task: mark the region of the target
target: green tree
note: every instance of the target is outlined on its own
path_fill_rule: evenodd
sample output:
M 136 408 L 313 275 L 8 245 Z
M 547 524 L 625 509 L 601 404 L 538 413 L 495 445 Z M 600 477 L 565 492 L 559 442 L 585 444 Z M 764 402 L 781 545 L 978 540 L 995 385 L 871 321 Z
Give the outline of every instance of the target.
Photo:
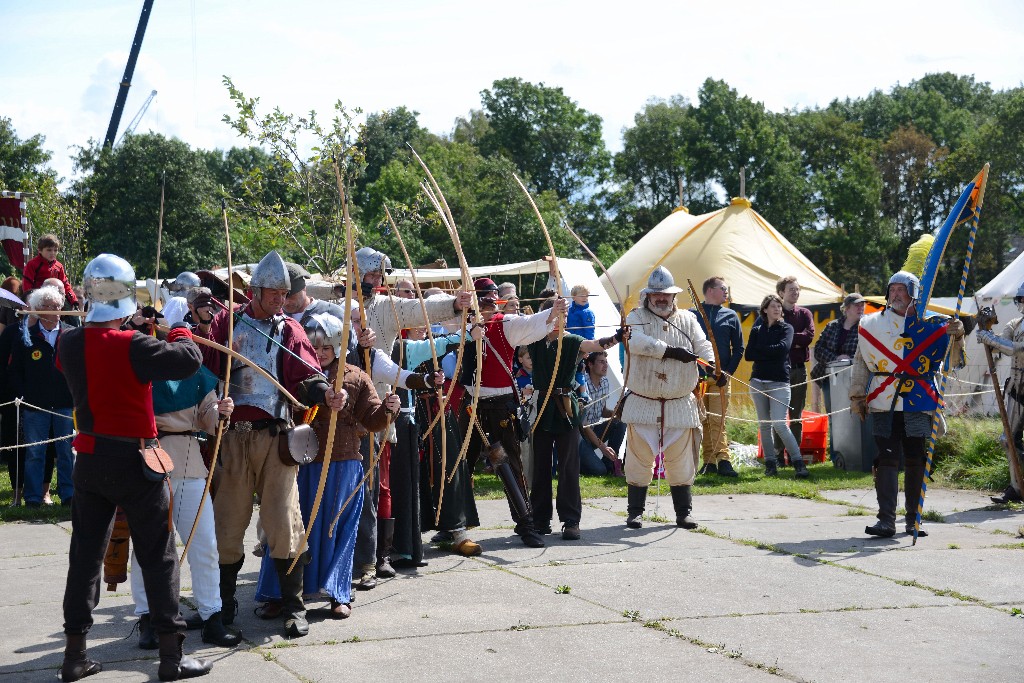
M 805 244 L 804 228 L 813 222 L 814 217 L 810 207 L 810 187 L 802 171 L 798 153 L 786 136 L 783 116 L 770 115 L 761 104 L 741 96 L 724 82 L 706 79 L 698 94 L 699 106 L 694 113 L 702 134 L 695 146 L 694 158 L 699 161 L 694 170 L 698 179 L 714 180 L 721 185 L 729 196 L 738 196 L 740 192 L 740 170 L 744 169 L 747 194 L 757 210 L 799 248 Z
M 326 124 L 321 123 L 315 111 L 300 117 L 277 108 L 267 113 L 258 112 L 259 98 L 248 98 L 225 76 L 224 81 L 236 109 L 235 116 L 225 115 L 224 121 L 251 144 L 263 147 L 272 159 L 271 168 L 261 165 L 252 167 L 240 183 L 237 206 L 248 243 L 261 249 L 272 247 L 279 249 L 285 257 L 316 271 L 327 273 L 335 271 L 345 261 L 345 239 L 340 196 L 332 162 L 336 160 L 345 184 L 350 213 L 358 219 L 358 207 L 351 202 L 351 185 L 362 171 L 363 157 L 355 143 L 353 118 L 361 110 L 348 111 L 340 101 L 335 103 L 333 118 Z
M 682 202 L 692 213 L 702 213 L 719 208 L 720 202 L 706 174 L 706 167 L 699 176 L 696 169 L 701 166 L 696 156 L 698 143 L 703 133 L 693 108 L 685 97 L 676 96 L 668 100 L 650 100 L 634 118 L 634 126 L 623 131 L 623 150 L 614 157 L 614 168 L 617 180 L 624 183 L 623 188 L 626 194 L 637 206 L 647 209 L 655 223 L 644 220 L 643 230 L 649 229 Z
M 495 81 L 491 88 L 481 92 L 482 103 L 488 124 L 481 134 L 478 144 L 483 156 L 504 155 L 528 176 L 540 192 L 553 191 L 565 199 L 573 198 L 590 184 L 604 180 L 610 164 L 610 156 L 605 147 L 601 132 L 601 120 L 598 115 L 589 113 L 566 95 L 561 88 L 529 83 L 518 78 L 508 78 Z
M 204 153 L 193 150 L 184 142 L 148 132 L 141 135 L 126 135 L 121 144 L 111 149 L 105 149 L 96 141 L 80 151 L 76 164 L 86 175 L 74 190 L 77 199 L 93 207 L 88 217 L 87 240 L 93 254 L 108 252 L 122 256 L 134 265 L 138 277 L 152 276 L 155 270 L 156 248 L 159 219 L 161 181 L 165 179 L 165 211 L 161 251 L 161 272 L 170 275 L 211 265 L 211 258 L 219 262 L 224 251 L 218 201 L 218 191 Z
M 37 134 L 25 140 L 19 138 L 10 118 L 0 117 L 0 187 L 11 190 L 24 191 L 23 184 L 34 181 L 40 176 L 45 175 L 57 176 L 55 172 L 47 167 L 52 157 L 51 153 L 43 148 L 46 138 Z
M 537 259 L 548 253 L 539 223 L 523 192 L 514 181 L 513 174 L 518 172 L 511 161 L 503 157 L 484 157 L 471 145 L 452 142 L 438 142 L 420 151 L 445 195 L 456 222 L 468 262 L 473 265 L 505 263 Z M 457 262 L 456 253 L 438 214 L 419 188 L 425 174 L 416 162 L 401 157 L 392 160 L 367 191 L 368 199 L 363 212 L 367 226 L 380 226 L 380 230 L 370 229 L 365 231 L 372 246 L 400 258 L 397 244 L 384 221 L 383 206 L 387 205 L 394 215 L 416 265 L 442 258 L 453 268 Z M 579 253 L 574 240 L 559 226 L 567 211 L 567 205 L 551 190 L 534 194 L 559 255 L 575 255 Z M 522 178 L 529 186 L 530 178 Z
M 416 149 L 424 147 L 438 138 L 420 126 L 417 119 L 419 113 L 402 106 L 382 112 L 368 115 L 365 123 L 358 129 L 357 144 L 361 151 L 365 164 L 354 184 L 354 196 L 358 202 L 365 197 L 366 187 L 378 179 L 384 167 L 397 156 L 410 157 L 409 145 Z

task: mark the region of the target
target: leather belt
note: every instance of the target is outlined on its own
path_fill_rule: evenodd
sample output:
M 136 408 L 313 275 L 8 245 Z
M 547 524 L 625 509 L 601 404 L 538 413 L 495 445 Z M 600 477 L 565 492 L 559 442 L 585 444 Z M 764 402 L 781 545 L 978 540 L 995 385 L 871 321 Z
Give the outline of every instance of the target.
M 230 430 L 245 433 L 267 429 L 276 425 L 281 421 L 271 418 L 253 421 L 239 421 L 231 422 L 228 428 Z

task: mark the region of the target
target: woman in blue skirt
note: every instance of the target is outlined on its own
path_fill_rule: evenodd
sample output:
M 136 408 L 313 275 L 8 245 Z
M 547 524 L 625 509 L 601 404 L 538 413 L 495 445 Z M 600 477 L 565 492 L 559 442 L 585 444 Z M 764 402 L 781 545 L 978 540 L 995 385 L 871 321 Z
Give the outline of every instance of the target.
M 325 594 L 331 600 L 331 617 L 341 619 L 350 616 L 352 568 L 357 529 L 363 502 L 362 482 L 364 471 L 359 448 L 361 436 L 383 430 L 400 410 L 398 395 L 388 394 L 381 403 L 368 374 L 350 364 L 344 364 L 343 385 L 348 397 L 344 408 L 338 412 L 334 443 L 327 445 L 329 412 L 315 414 L 310 423 L 317 435 L 321 447 L 315 462 L 301 466 L 298 475 L 299 498 L 304 524 L 308 523 L 325 460 L 329 461 L 329 470 L 320 509 L 310 534 L 308 552 L 310 560 L 304 569 L 304 598 L 312 601 Z M 338 360 L 341 349 L 342 322 L 330 314 L 314 314 L 306 324 L 305 329 L 332 386 L 342 365 Z M 276 618 L 276 601 L 280 599 L 278 579 L 269 553 L 264 553 L 256 593 L 256 601 L 269 603 L 262 609 L 261 618 Z M 347 504 L 332 535 L 330 531 L 333 521 L 347 500 Z

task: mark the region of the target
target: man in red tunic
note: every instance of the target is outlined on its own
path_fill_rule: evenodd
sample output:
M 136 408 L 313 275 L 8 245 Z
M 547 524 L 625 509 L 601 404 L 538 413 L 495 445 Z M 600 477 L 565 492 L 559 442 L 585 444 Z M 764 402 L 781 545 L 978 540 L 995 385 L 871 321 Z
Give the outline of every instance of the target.
M 57 348 L 58 362 L 73 396 L 78 434 L 73 443 L 78 455 L 73 474 L 75 494 L 72 500 L 72 534 L 66 587 L 63 606 L 67 644 L 60 673 L 63 681 L 74 681 L 101 671 L 102 665 L 86 656 L 86 635 L 93 623 L 92 612 L 99 600 L 101 569 L 116 507 L 123 509 L 127 516 L 150 603 L 151 623 L 159 638 L 159 679 L 166 681 L 205 675 L 213 668 L 211 663 L 183 656 L 181 646 L 186 625 L 179 611 L 179 568 L 169 510 L 169 488 L 163 480 L 153 481 L 144 474 L 139 450 L 143 442 L 155 444 L 157 433 L 151 389 L 154 380 L 180 380 L 192 376 L 200 367 L 202 357 L 186 325 L 173 328 L 165 341 L 135 331 L 118 329 L 136 311 L 134 270 L 123 258 L 103 253 L 88 264 L 84 272 L 85 294 L 90 306 L 84 327 L 65 331 Z

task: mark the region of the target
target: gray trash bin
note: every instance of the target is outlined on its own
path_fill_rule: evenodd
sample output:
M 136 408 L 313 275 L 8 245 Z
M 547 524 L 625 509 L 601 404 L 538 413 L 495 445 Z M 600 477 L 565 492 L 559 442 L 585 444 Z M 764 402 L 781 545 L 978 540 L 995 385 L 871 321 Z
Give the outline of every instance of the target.
M 831 410 L 834 414 L 829 419 L 833 464 L 837 467 L 850 471 L 870 472 L 877 449 L 872 433 L 872 421 L 870 416 L 863 422 L 849 411 L 836 413 L 841 410 L 848 409 L 850 405 L 849 395 L 852 377 L 852 360 L 837 360 L 828 364 Z

